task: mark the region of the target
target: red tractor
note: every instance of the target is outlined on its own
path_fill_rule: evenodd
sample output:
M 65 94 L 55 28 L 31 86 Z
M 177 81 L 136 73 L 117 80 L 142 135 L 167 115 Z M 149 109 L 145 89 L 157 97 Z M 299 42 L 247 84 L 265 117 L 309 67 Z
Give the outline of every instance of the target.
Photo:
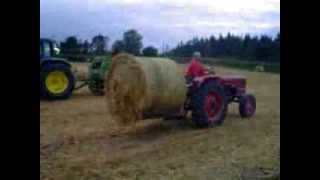
M 192 119 L 195 124 L 200 127 L 206 127 L 218 125 L 222 124 L 226 115 L 229 104 L 234 102 L 239 104 L 239 110 L 241 117 L 250 117 L 254 115 L 256 108 L 256 100 L 254 96 L 246 93 L 246 78 L 239 76 L 220 76 L 208 74 L 204 76 L 195 78 L 192 82 L 191 88 L 189 87 L 191 92 L 185 103 L 183 108 L 185 117 L 186 112 L 191 111 L 192 113 Z

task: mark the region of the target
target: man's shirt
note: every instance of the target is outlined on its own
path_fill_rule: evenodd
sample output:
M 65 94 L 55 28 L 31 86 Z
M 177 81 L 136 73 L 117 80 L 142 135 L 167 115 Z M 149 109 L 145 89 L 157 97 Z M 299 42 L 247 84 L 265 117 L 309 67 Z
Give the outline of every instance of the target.
M 205 70 L 201 62 L 198 60 L 194 58 L 193 58 L 190 63 L 187 67 L 186 70 L 186 74 L 185 74 L 186 76 L 197 77 L 205 75 Z

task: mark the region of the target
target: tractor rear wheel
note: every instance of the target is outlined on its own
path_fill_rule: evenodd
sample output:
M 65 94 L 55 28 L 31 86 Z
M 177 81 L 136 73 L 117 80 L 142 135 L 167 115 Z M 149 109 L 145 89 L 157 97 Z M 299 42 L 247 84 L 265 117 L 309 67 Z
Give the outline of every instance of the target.
M 246 94 L 246 95 L 241 96 L 239 102 L 239 112 L 241 116 L 242 117 L 244 118 L 253 116 L 256 110 L 256 100 L 254 96 L 250 94 Z
M 41 68 L 40 77 L 40 93 L 43 98 L 52 99 L 66 99 L 70 97 L 74 88 L 75 84 L 75 79 L 73 74 L 72 73 L 70 68 L 63 64 L 58 63 L 54 64 L 44 65 L 45 66 Z
M 199 127 L 204 127 L 215 126 L 223 124 L 227 109 L 227 100 L 222 87 L 219 83 L 213 80 L 210 80 L 206 82 L 193 93 L 191 98 L 192 114 L 192 119 L 195 124 Z

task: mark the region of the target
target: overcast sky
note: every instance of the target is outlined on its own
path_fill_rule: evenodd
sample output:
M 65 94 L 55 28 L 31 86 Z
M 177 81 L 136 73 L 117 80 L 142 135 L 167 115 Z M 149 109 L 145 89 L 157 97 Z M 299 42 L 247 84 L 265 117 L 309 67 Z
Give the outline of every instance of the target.
M 190 39 L 195 36 L 204 37 L 215 35 L 230 33 L 242 35 L 248 33 L 254 35 L 258 35 L 265 34 L 273 36 L 280 30 L 280 0 L 148 0 L 47 0 L 40 0 L 40 36 L 62 40 L 67 36 L 74 35 L 82 39 L 90 39 L 95 35 L 99 33 L 109 36 L 112 41 L 122 38 L 122 34 L 127 30 L 133 28 L 139 31 L 143 36 L 143 42 L 144 46 L 153 45 L 161 50 L 163 44 L 167 44 L 171 47 L 175 46 L 180 40 L 185 41 Z

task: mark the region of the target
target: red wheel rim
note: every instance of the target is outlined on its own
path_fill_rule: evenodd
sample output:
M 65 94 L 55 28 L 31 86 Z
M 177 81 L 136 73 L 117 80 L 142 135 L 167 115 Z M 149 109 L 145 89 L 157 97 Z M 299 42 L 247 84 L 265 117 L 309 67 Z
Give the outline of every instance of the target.
M 205 98 L 204 105 L 204 110 L 210 122 L 214 121 L 215 117 L 218 115 L 222 108 L 223 102 L 222 98 L 218 93 L 214 92 L 210 92 Z
M 252 99 L 248 99 L 245 105 L 245 108 L 248 115 L 252 115 L 254 113 L 255 109 L 254 105 L 253 104 Z

